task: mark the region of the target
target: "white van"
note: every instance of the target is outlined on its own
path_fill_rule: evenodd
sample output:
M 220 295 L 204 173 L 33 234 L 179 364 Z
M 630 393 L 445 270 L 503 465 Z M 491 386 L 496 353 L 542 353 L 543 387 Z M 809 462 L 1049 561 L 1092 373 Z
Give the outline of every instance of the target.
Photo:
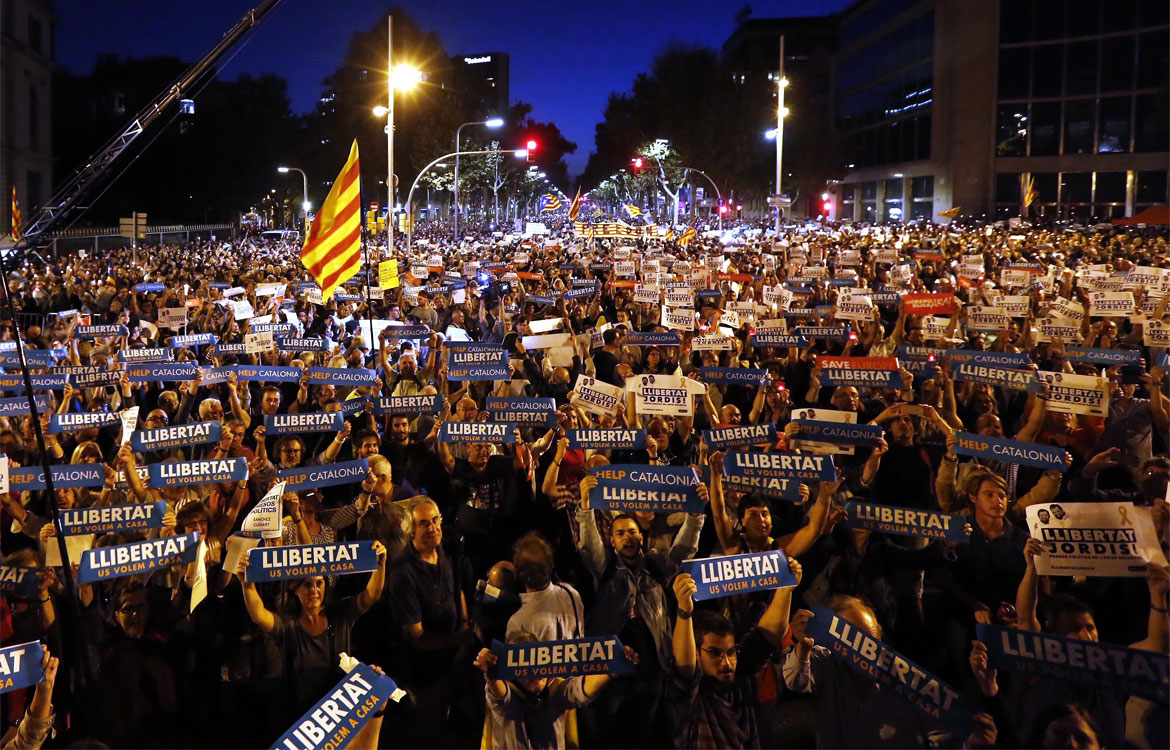
M 289 242 L 295 242 L 299 240 L 299 232 L 292 230 L 287 230 L 277 229 L 275 230 L 267 230 L 261 233 L 261 239 L 266 240 Z

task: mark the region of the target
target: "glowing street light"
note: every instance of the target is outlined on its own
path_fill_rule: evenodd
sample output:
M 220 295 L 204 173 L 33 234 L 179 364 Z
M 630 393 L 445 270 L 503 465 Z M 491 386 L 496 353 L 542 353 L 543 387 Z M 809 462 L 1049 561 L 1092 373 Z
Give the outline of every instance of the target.
M 504 122 L 502 118 L 497 117 L 482 121 L 476 121 L 463 123 L 457 129 L 455 140 L 455 150 L 456 156 L 455 163 L 453 199 L 454 207 L 454 234 L 457 240 L 459 233 L 458 227 L 459 209 L 459 165 L 460 139 L 461 130 L 465 127 L 471 125 L 483 125 L 489 128 L 495 129 L 503 126 Z

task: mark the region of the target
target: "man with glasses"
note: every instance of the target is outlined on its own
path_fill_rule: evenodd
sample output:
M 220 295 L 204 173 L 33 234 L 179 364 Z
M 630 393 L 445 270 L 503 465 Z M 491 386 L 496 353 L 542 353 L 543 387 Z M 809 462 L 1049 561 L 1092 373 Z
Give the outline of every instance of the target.
M 773 654 L 777 652 L 787 631 L 793 587 L 775 588 L 770 603 L 754 629 L 737 646 L 733 624 L 719 613 L 712 611 L 695 612 L 693 598 L 698 588 L 690 574 L 682 573 L 674 579 L 673 588 L 679 607 L 671 641 L 674 660 L 666 686 L 665 697 L 675 747 L 709 747 L 732 748 L 759 747 L 757 674 Z M 790 557 L 787 564 L 799 583 L 802 566 Z

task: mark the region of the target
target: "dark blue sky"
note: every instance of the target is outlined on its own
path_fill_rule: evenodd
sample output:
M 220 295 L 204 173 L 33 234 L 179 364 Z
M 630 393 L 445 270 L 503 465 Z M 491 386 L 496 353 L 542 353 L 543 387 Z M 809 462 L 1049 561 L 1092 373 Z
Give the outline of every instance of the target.
M 532 103 L 534 119 L 554 122 L 579 149 L 567 159 L 572 173 L 580 173 L 593 147 L 593 135 L 610 91 L 627 91 L 636 73 L 647 70 L 655 53 L 672 40 L 718 47 L 735 28 L 734 17 L 742 1 L 696 0 L 656 3 L 603 0 L 577 2 L 409 0 L 399 3 L 423 29 L 434 31 L 451 55 L 497 50 L 511 54 L 511 97 Z M 257 3 L 253 0 L 57 0 L 57 61 L 72 72 L 88 73 L 97 54 L 114 51 L 126 56 L 176 55 L 191 61 L 205 54 L 224 32 Z M 309 112 L 321 90 L 321 80 L 339 65 L 352 32 L 370 28 L 392 5 L 366 0 L 283 0 L 224 69 L 223 75 L 231 80 L 241 73 L 275 72 L 288 80 L 294 112 Z M 849 0 L 772 0 L 750 3 L 755 17 L 824 14 L 847 6 Z

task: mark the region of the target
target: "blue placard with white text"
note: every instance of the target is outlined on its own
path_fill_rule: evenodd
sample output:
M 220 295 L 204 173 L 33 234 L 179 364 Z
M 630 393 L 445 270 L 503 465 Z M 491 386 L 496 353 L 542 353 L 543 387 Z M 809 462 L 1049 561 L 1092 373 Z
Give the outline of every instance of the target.
M 596 509 L 660 512 L 675 512 L 702 513 L 705 504 L 698 492 L 699 479 L 693 468 L 652 466 L 637 464 L 614 464 L 587 469 L 589 475 L 597 477 L 598 484 L 589 491 L 590 507 Z
M 150 572 L 161 568 L 190 563 L 195 560 L 200 536 L 197 531 L 182 535 L 168 536 L 87 550 L 83 551 L 76 583 L 86 584 Z
M 43 679 L 42 661 L 44 652 L 40 640 L 16 645 L 0 648 L 0 693 L 23 689 L 40 683 Z
M 310 708 L 271 746 L 271 750 L 341 750 L 347 747 L 354 738 L 396 692 L 398 688 L 393 679 L 384 674 L 380 674 L 365 664 L 359 663 Z
M 318 488 L 347 484 L 360 483 L 368 476 L 368 460 L 364 458 L 350 461 L 277 470 L 277 480 L 286 482 L 285 492 L 296 492 L 307 489 Z
M 797 582 L 794 574 L 790 571 L 786 557 L 780 549 L 761 552 L 688 560 L 683 563 L 683 571 L 690 574 L 698 587 L 693 597 L 696 602 L 755 591 L 797 586 Z
M 957 432 L 954 452 L 959 455 L 965 455 L 1062 472 L 1066 469 L 1064 448 L 964 432 Z
M 220 422 L 214 420 L 196 423 L 175 425 L 159 428 L 132 432 L 131 443 L 133 450 L 139 453 L 218 442 L 222 436 L 222 427 Z
M 636 669 L 635 665 L 625 657 L 623 645 L 617 636 L 610 636 L 523 643 L 505 644 L 497 640 L 492 642 L 491 651 L 497 658 L 496 663 L 489 668 L 488 674 L 494 679 L 508 681 L 538 679 L 544 677 L 566 677 L 595 674 L 632 674 Z
M 247 459 L 241 457 L 233 458 L 167 462 L 150 465 L 149 487 L 153 489 L 194 484 L 238 482 L 248 478 Z
M 62 525 L 65 535 L 101 534 L 127 531 L 141 531 L 162 528 L 166 505 L 165 500 L 152 503 L 134 503 L 119 505 L 111 505 L 59 510 Z
M 362 368 L 348 368 L 308 367 L 307 372 L 310 384 L 331 384 L 335 386 L 350 387 L 372 386 L 376 384 L 377 376 L 374 370 Z
M 371 540 L 349 542 L 255 548 L 249 551 L 245 577 L 248 582 L 263 582 L 277 580 L 289 580 L 317 576 L 341 575 L 368 572 L 378 568 L 378 560 Z
M 273 435 L 340 431 L 344 425 L 344 414 L 340 411 L 333 412 L 312 412 L 289 414 L 264 415 L 264 426 L 267 435 Z
M 970 542 L 970 535 L 964 528 L 971 521 L 969 516 L 931 511 L 922 511 L 873 503 L 849 501 L 844 505 L 848 518 L 846 527 L 926 539 L 960 543 Z

